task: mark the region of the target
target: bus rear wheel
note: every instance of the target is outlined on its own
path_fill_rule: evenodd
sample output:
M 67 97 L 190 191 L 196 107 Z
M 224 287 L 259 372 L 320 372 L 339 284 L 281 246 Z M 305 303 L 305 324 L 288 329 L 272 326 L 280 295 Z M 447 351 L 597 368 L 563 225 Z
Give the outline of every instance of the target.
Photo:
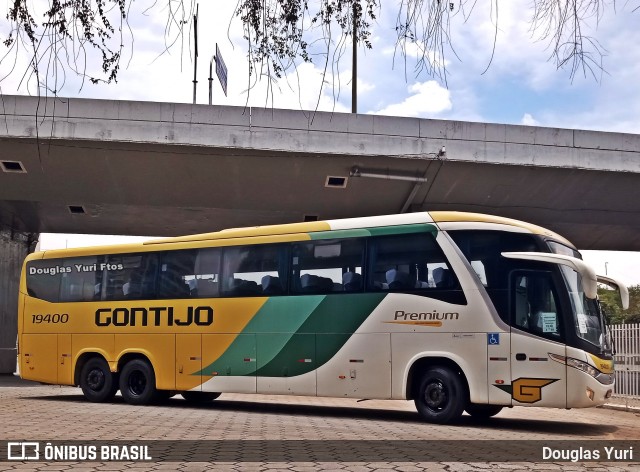
M 496 415 L 504 408 L 498 405 L 478 404 L 474 404 L 470 403 L 466 406 L 465 411 L 471 416 L 478 419 L 487 419 Z
M 467 397 L 466 390 L 459 375 L 448 368 L 444 367 L 434 367 L 428 369 L 424 374 L 420 383 L 415 399 L 416 408 L 422 417 L 429 422 L 443 424 L 448 423 L 459 418 L 462 414 L 467 402 Z
M 140 359 L 134 359 L 125 364 L 120 375 L 120 389 L 122 396 L 127 403 L 135 405 L 143 405 L 148 404 L 156 400 L 157 396 L 156 383 L 155 374 L 153 368 L 148 361 Z
M 217 392 L 207 392 L 189 391 L 181 392 L 181 396 L 187 401 L 191 403 L 203 403 L 212 401 L 218 398 L 221 394 Z
M 104 402 L 112 399 L 115 395 L 118 388 L 118 384 L 117 380 L 111 372 L 107 363 L 102 357 L 93 357 L 86 362 L 82 368 L 80 376 L 80 386 L 86 399 L 92 402 Z

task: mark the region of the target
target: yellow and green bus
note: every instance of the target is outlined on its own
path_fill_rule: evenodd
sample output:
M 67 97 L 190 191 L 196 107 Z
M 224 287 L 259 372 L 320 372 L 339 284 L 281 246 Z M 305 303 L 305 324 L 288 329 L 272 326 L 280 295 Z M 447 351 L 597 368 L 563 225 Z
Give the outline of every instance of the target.
M 79 386 L 88 401 L 109 402 L 119 390 L 127 404 L 147 404 L 178 393 L 191 402 L 211 401 L 224 392 L 414 400 L 419 413 L 428 421 L 446 423 L 459 418 L 465 409 L 470 415 L 487 418 L 510 406 L 585 407 L 602 405 L 613 391 L 613 356 L 596 294 L 597 277 L 570 242 L 555 233 L 524 222 L 494 216 L 455 212 L 423 212 L 417 213 L 244 228 L 116 246 L 45 251 L 29 255 L 24 264 L 20 286 L 18 322 L 19 370 L 23 378 L 51 384 Z

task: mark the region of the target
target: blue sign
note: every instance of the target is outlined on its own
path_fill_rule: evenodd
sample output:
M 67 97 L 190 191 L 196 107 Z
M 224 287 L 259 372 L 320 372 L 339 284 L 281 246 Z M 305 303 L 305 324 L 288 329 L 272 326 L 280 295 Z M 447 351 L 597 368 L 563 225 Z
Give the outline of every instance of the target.
M 226 97 L 227 95 L 227 68 L 220 53 L 217 43 L 216 44 L 216 52 L 215 56 L 216 68 L 216 74 L 220 82 Z
M 498 333 L 487 333 L 487 341 L 488 345 L 499 345 L 500 343 L 500 334 Z

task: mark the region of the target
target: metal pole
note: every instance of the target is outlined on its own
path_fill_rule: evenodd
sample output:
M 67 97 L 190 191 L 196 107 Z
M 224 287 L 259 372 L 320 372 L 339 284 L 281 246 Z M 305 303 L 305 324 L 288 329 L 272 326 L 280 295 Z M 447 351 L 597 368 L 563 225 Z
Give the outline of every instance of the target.
M 352 55 L 352 113 L 357 113 L 357 4 L 355 0 L 353 2 L 353 20 Z
M 212 105 L 212 85 L 213 79 L 212 75 L 213 63 L 215 58 L 214 54 L 211 58 L 210 62 L 209 73 L 209 105 Z
M 196 7 L 196 12 L 194 16 L 194 39 L 195 47 L 194 68 L 193 91 L 193 104 L 196 104 L 196 100 L 197 78 L 197 67 L 198 49 L 197 26 L 198 15 L 199 3 Z

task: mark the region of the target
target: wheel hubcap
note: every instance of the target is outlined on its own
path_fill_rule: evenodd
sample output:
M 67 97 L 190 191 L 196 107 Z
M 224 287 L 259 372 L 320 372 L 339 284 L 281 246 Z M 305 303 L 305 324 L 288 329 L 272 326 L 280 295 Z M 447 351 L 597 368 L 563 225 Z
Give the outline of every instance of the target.
M 448 400 L 446 388 L 444 386 L 441 381 L 436 381 L 431 383 L 426 387 L 425 392 L 425 401 L 428 406 L 433 409 L 440 409 L 447 405 L 446 404 Z
M 105 376 L 103 371 L 99 369 L 93 369 L 88 373 L 87 383 L 90 389 L 94 391 L 99 391 L 104 387 L 105 381 Z
M 130 374 L 128 382 L 130 392 L 135 395 L 141 395 L 145 390 L 147 383 L 146 377 L 141 371 L 135 371 Z

